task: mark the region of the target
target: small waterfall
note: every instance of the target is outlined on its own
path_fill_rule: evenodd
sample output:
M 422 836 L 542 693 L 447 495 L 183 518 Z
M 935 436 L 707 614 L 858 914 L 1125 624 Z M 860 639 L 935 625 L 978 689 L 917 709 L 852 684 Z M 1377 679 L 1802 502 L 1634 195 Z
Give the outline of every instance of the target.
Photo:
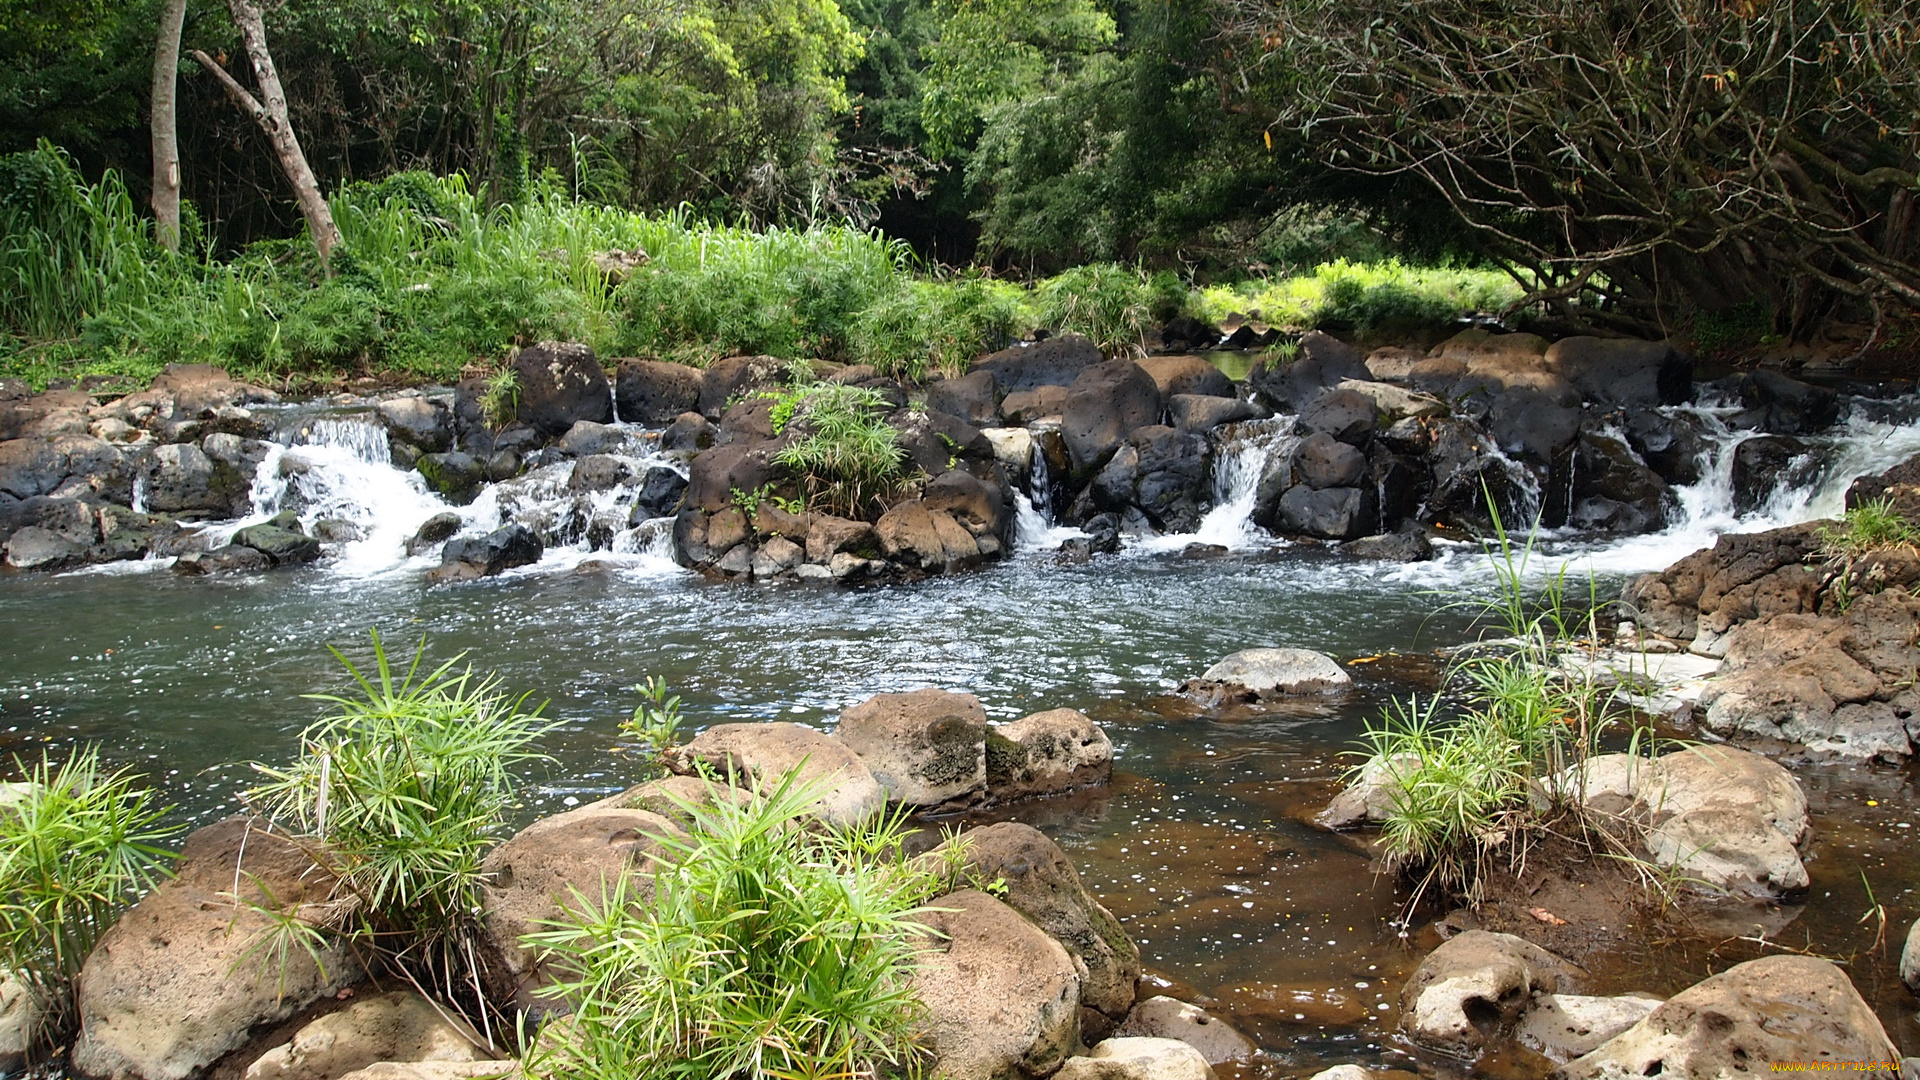
M 143 472 L 136 472 L 133 479 L 130 500 L 130 508 L 137 513 L 144 514 L 148 512 L 147 493 L 147 483 Z
M 1047 552 L 1057 550 L 1065 540 L 1086 535 L 1081 529 L 1054 524 L 1050 475 L 1042 447 L 1036 438 L 1031 447 L 1027 491 L 1014 492 L 1015 514 L 1011 538 L 1013 550 L 1017 553 Z
M 346 524 L 360 537 L 344 543 L 329 565 L 336 572 L 350 576 L 363 576 L 393 569 L 405 563 L 405 544 L 428 518 L 450 509 L 442 499 L 431 493 L 418 473 L 395 469 L 386 430 L 369 418 L 325 418 L 307 423 L 294 432 L 295 445 L 274 448 L 259 465 L 253 487 L 254 520 L 261 520 L 292 509 L 309 531 L 322 519 Z
M 1514 532 L 1524 532 L 1538 520 L 1544 504 L 1541 477 L 1524 464 L 1507 456 L 1494 439 L 1488 439 L 1483 453 L 1491 466 L 1499 469 L 1506 479 L 1501 509 L 1506 527 Z
M 1214 432 L 1216 450 L 1212 476 L 1213 508 L 1205 514 L 1188 542 L 1215 545 L 1237 550 L 1258 546 L 1272 538 L 1252 522 L 1259 486 L 1271 463 L 1289 456 L 1300 439 L 1293 432 L 1295 416 L 1286 415 L 1229 425 Z

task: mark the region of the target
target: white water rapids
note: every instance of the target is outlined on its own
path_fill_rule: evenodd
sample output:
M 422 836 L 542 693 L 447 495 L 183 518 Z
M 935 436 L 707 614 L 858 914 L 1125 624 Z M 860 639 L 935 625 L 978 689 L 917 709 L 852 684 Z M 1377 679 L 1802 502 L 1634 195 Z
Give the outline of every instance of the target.
M 429 518 L 449 511 L 460 517 L 459 536 L 481 535 L 510 522 L 526 523 L 550 541 L 541 562 L 514 572 L 521 575 L 570 570 L 591 557 L 619 573 L 652 576 L 685 573 L 675 562 L 670 518 L 628 523 L 637 489 L 627 485 L 589 493 L 570 491 L 571 460 L 542 465 L 515 480 L 489 485 L 467 507 L 454 506 L 428 489 L 419 473 L 394 467 L 387 435 L 371 415 L 315 417 L 295 425 L 258 465 L 248 517 L 207 526 L 209 540 L 224 544 L 238 529 L 291 509 L 305 528 L 346 536 L 319 566 L 332 576 L 363 578 L 422 572 L 440 559 L 437 544 L 410 556 L 406 544 Z M 1904 418 L 1913 411 L 1866 399 L 1848 399 L 1842 419 L 1831 431 L 1805 439 L 1807 454 L 1785 471 L 1757 510 L 1736 511 L 1733 481 L 1735 450 L 1759 433 L 1730 427 L 1737 406 L 1710 403 L 1667 408 L 1665 412 L 1704 430 L 1696 483 L 1674 487 L 1669 526 L 1648 534 L 1594 539 L 1563 530 L 1545 532 L 1531 571 L 1619 576 L 1660 569 L 1730 533 L 1751 532 L 1841 514 L 1849 483 L 1920 454 L 1920 421 Z M 1123 554 L 1152 557 L 1203 544 L 1244 553 L 1286 544 L 1252 522 L 1262 475 L 1294 450 L 1293 417 L 1232 424 L 1216 433 L 1210 508 L 1192 533 L 1125 537 Z M 1056 522 L 1046 461 L 1035 449 L 1026 490 L 1016 490 L 1012 549 L 1023 558 L 1045 557 L 1082 531 Z M 1422 564 L 1357 564 L 1351 571 L 1426 585 L 1453 583 L 1483 574 L 1485 555 L 1477 544 L 1442 544 L 1436 559 Z M 653 449 L 649 433 L 634 428 L 622 453 L 638 472 L 662 463 L 684 468 Z M 1538 502 L 1538 484 L 1529 471 L 1506 462 L 1516 489 Z

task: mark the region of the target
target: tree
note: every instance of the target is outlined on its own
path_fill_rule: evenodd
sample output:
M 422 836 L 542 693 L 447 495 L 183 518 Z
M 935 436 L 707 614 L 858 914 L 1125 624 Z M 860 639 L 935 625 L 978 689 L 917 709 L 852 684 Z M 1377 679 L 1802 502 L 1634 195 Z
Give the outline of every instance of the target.
M 268 137 L 277 158 L 293 188 L 297 202 L 324 263 L 341 237 L 288 116 L 286 96 L 266 40 L 261 10 L 250 0 L 228 0 L 228 7 L 240 32 L 260 89 L 259 99 L 247 91 L 216 61 L 198 48 L 192 52 L 196 60 L 219 79 L 234 103 L 255 120 Z
M 1803 340 L 1831 319 L 1873 319 L 1876 331 L 1891 308 L 1920 311 L 1920 239 L 1914 212 L 1920 154 L 1920 3 L 1833 4 L 1808 0 L 1665 0 L 1595 4 L 1588 0 L 1227 0 L 1222 32 L 1231 45 L 1217 74 L 1279 133 L 1294 132 L 1328 166 L 1363 175 L 1417 177 L 1443 197 L 1484 247 L 1532 286 L 1522 305 L 1541 303 L 1578 322 L 1655 335 L 1683 327 L 1691 314 L 1757 302 L 1773 310 L 1777 330 Z
M 151 204 L 155 213 L 157 238 L 167 249 L 178 252 L 180 243 L 180 202 L 181 174 L 177 132 L 176 97 L 181 36 L 186 12 L 186 0 L 166 0 L 159 22 L 154 53 L 150 113 L 152 160 Z

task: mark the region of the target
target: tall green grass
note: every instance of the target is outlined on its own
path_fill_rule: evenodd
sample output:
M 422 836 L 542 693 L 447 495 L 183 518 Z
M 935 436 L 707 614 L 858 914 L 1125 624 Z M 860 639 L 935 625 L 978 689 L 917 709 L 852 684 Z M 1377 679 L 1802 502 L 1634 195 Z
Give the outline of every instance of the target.
M 517 204 L 491 205 L 461 177 L 405 173 L 342 188 L 329 199 L 343 239 L 326 271 L 304 238 L 261 242 L 223 259 L 206 255 L 189 218 L 187 255 L 164 251 L 116 174 L 88 184 L 67 154 L 46 145 L 0 159 L 0 371 L 43 384 L 98 373 L 135 381 L 171 362 L 213 362 L 244 378 L 294 387 L 355 374 L 393 373 L 419 380 L 450 381 L 472 367 L 492 367 L 512 347 L 550 338 L 583 341 L 606 359 L 637 354 L 701 364 L 736 353 L 867 364 L 910 381 L 960 373 L 972 359 L 1033 328 L 1085 334 L 1111 355 L 1137 354 L 1153 325 L 1182 312 L 1216 320 L 1238 310 L 1280 325 L 1390 326 L 1408 322 L 1445 323 L 1468 311 L 1499 308 L 1519 293 L 1495 272 L 1335 262 L 1300 277 L 1191 291 L 1175 275 L 1113 264 L 1089 264 L 1028 285 L 922 268 L 905 245 L 873 231 L 840 226 L 756 230 L 697 218 L 685 209 L 647 214 L 587 203 L 540 184 Z M 617 282 L 595 261 L 597 253 L 644 250 L 650 261 Z

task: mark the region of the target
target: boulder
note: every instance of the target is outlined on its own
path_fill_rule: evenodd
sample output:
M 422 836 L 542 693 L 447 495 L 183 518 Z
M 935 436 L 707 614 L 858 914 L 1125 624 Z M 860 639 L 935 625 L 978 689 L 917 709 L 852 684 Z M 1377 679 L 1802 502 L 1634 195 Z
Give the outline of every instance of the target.
M 414 466 L 431 490 L 442 495 L 454 505 L 463 505 L 472 502 L 487 479 L 488 468 L 485 463 L 462 450 L 443 453 L 428 453 L 418 458 Z
M 676 772 L 689 773 L 702 761 L 718 775 L 732 775 L 738 785 L 764 791 L 780 783 L 786 774 L 799 768 L 799 783 L 818 788 L 821 793 L 811 812 L 831 825 L 848 826 L 865 820 L 885 807 L 886 791 L 859 757 L 843 743 L 823 733 L 793 723 L 779 722 L 758 724 L 740 723 L 714 725 L 677 750 Z
M 840 713 L 836 737 L 857 755 L 884 789 L 889 800 L 914 806 L 934 806 L 976 800 L 985 788 L 987 719 L 977 697 L 931 688 L 905 693 L 879 694 Z
M 214 459 L 200 447 L 190 443 L 156 446 L 138 466 L 137 475 L 144 483 L 148 509 L 172 513 L 202 513 L 220 517 L 238 517 L 250 507 L 251 472 L 242 472 L 229 462 Z
M 201 576 L 226 573 L 264 571 L 274 566 L 271 557 L 256 549 L 241 545 L 230 544 L 205 552 L 189 552 L 179 555 L 171 568 L 172 572 L 184 576 Z
M 616 415 L 621 421 L 652 426 L 669 424 L 682 414 L 698 411 L 705 375 L 701 370 L 682 364 L 635 358 L 618 360 L 615 384 Z
M 458 533 L 463 524 L 463 518 L 450 511 L 444 511 L 428 518 L 407 542 L 406 549 L 410 556 L 419 555 L 448 540 Z
M 779 444 L 767 442 L 745 444 L 739 443 L 718 446 L 695 455 L 689 464 L 688 485 L 684 494 L 685 507 L 708 511 L 720 511 L 734 505 L 734 492 L 751 493 L 775 484 L 785 473 L 773 460 Z
M 1748 811 L 1793 845 L 1803 841 L 1809 829 L 1808 802 L 1796 778 L 1779 763 L 1755 753 L 1726 746 L 1697 745 L 1661 756 L 1642 778 L 1636 797 L 1639 809 L 1656 821 L 1705 809 Z
M 1301 337 L 1297 357 L 1289 363 L 1270 355 L 1257 361 L 1247 378 L 1248 387 L 1266 396 L 1276 407 L 1286 411 L 1300 411 L 1328 390 L 1346 379 L 1367 379 L 1369 374 L 1361 354 L 1353 347 L 1319 331 L 1311 331 Z
M 1125 513 L 1131 508 L 1156 528 L 1168 532 L 1191 532 L 1196 528 L 1211 500 L 1210 469 L 1211 445 L 1206 437 L 1152 424 L 1135 430 L 1097 475 L 1089 494 L 1096 507 Z
M 287 913 L 332 900 L 333 880 L 292 842 L 264 830 L 256 819 L 234 816 L 189 835 L 173 878 L 160 884 L 121 918 L 88 956 L 77 983 L 76 1005 L 82 1031 L 71 1052 L 72 1067 L 82 1075 L 120 1080 L 185 1080 L 243 1043 L 257 1025 L 279 1021 L 358 979 L 361 968 L 345 948 L 322 941 L 318 958 L 299 947 L 280 955 L 258 948 L 262 936 L 272 932 L 274 918 L 247 905 L 272 906 Z
M 276 566 L 304 564 L 318 559 L 321 553 L 320 543 L 303 530 L 296 515 L 290 511 L 285 511 L 268 521 L 240 529 L 233 534 L 231 544 L 252 548 L 268 556 Z
M 554 979 L 538 950 L 522 944 L 522 936 L 540 930 L 549 922 L 580 910 L 580 898 L 598 906 L 624 880 L 627 900 L 642 905 L 652 896 L 652 881 L 667 851 L 661 840 L 681 836 L 683 830 L 663 816 L 641 809 L 593 804 L 537 821 L 490 851 L 483 862 L 482 914 L 483 969 L 493 1001 L 513 1001 L 517 1007 L 538 1012 L 556 1008 L 552 1001 L 535 995 Z
M 630 523 L 635 524 L 655 518 L 673 516 L 679 509 L 684 494 L 689 486 L 687 477 L 669 466 L 655 465 L 648 468 L 640 480 L 639 489 L 630 512 Z
M 728 406 L 755 392 L 780 386 L 786 381 L 786 364 L 778 358 L 763 355 L 730 357 L 715 362 L 704 371 L 697 411 L 711 419 L 718 420 Z
M 518 381 L 516 419 L 548 437 L 563 436 L 576 422 L 584 420 L 607 424 L 613 420 L 613 397 L 610 385 L 591 348 L 583 344 L 546 341 L 521 350 L 510 363 Z
M 1734 450 L 1731 473 L 1734 510 L 1741 514 L 1751 514 L 1766 509 L 1778 491 L 1802 487 L 1817 479 L 1825 465 L 1821 458 L 1809 444 L 1794 436 L 1762 435 L 1743 440 Z
M 1070 387 L 1085 369 L 1101 364 L 1104 358 L 1097 346 L 1081 335 L 1068 332 L 1030 345 L 1016 345 L 975 361 L 968 372 L 987 372 L 992 376 L 1000 393 L 1005 396 L 1049 386 Z M 1019 423 L 1009 412 L 1008 420 Z
M 1464 1057 L 1473 1055 L 1503 1034 L 1532 1000 L 1534 992 L 1561 993 L 1572 990 L 1575 970 L 1567 961 L 1517 936 L 1470 929 L 1446 941 L 1424 959 L 1402 989 L 1400 1027 L 1409 1039 L 1427 1048 Z
M 1257 418 L 1261 413 L 1248 401 L 1231 397 L 1188 394 L 1175 394 L 1168 398 L 1168 410 L 1175 430 L 1201 435 L 1221 425 Z
M 1433 548 L 1425 535 L 1417 531 L 1405 531 L 1391 534 L 1379 534 L 1345 542 L 1339 547 L 1342 553 L 1355 558 L 1404 563 L 1424 561 L 1433 558 Z
M 1804 435 L 1818 433 L 1835 423 L 1839 413 L 1838 395 L 1834 391 L 1801 382 L 1776 371 L 1760 369 L 1741 377 L 1738 388 L 1745 411 L 1737 420 L 1775 435 Z
M 1489 429 L 1502 450 L 1511 455 L 1535 462 L 1547 463 L 1573 443 L 1580 430 L 1582 414 L 1577 397 L 1569 398 L 1531 387 L 1521 386 L 1504 391 L 1493 399 L 1489 416 Z
M 979 427 L 991 427 L 999 422 L 999 394 L 993 374 L 989 370 L 975 369 L 962 376 L 934 381 L 927 386 L 926 408 L 951 415 Z
M 1300 413 L 1297 425 L 1306 433 L 1323 433 L 1338 441 L 1354 446 L 1365 446 L 1371 439 L 1377 427 L 1378 414 L 1372 400 L 1366 395 L 1353 390 L 1333 389 L 1322 394 Z
M 661 433 L 660 446 L 661 451 L 695 452 L 709 448 L 714 445 L 716 433 L 710 420 L 699 413 L 690 411 L 678 414 Z
M 1629 581 L 1622 598 L 1642 628 L 1672 639 L 1693 643 L 1695 652 L 1724 656 L 1726 632 L 1739 623 L 1778 614 L 1813 612 L 1820 585 L 1819 575 L 1810 572 L 1805 563 L 1818 555 L 1822 543 L 1817 522 L 1757 533 L 1722 535 L 1712 547 L 1685 557 L 1663 571 Z
M 42 1018 L 40 1009 L 35 999 L 17 978 L 10 974 L 0 977 L 0 1070 L 11 1074 L 24 1070 Z
M 1387 820 L 1401 791 L 1401 777 L 1419 768 L 1421 759 L 1415 754 L 1402 754 L 1389 758 L 1370 758 L 1351 774 L 1347 785 L 1314 820 L 1316 824 L 1331 829 L 1343 829 Z
M 637 462 L 632 459 L 610 454 L 594 454 L 577 460 L 568 476 L 566 487 L 568 491 L 588 493 L 610 490 L 619 486 L 630 485 L 635 476 Z
M 1110 1038 L 1093 1047 L 1087 1055 L 1070 1057 L 1055 1074 L 1055 1080 L 1213 1080 L 1214 1071 L 1199 1050 L 1177 1039 L 1146 1037 Z
M 563 455 L 579 458 L 601 455 L 621 455 L 643 451 L 642 444 L 625 430 L 612 424 L 583 420 L 573 424 L 554 447 Z
M 247 1067 L 245 1080 L 330 1080 L 379 1062 L 468 1062 L 497 1060 L 484 1039 L 461 1018 L 408 989 L 360 999 L 301 1028 L 288 1043 L 272 1048 Z
M 930 509 L 922 500 L 909 500 L 895 505 L 874 524 L 874 533 L 886 558 L 908 568 L 934 574 L 964 569 L 978 564 L 982 557 L 978 540 L 947 511 Z
M 1590 1052 L 1640 1021 L 1661 1004 L 1658 998 L 1639 996 L 1603 997 L 1550 993 L 1537 995 L 1515 1028 L 1514 1037 L 1522 1045 L 1557 1063 L 1564 1063 Z
M 83 565 L 90 561 L 88 547 L 48 529 L 37 526 L 29 526 L 16 530 L 6 541 L 4 547 L 4 561 L 6 566 L 19 570 L 58 571 Z
M 194 417 L 212 409 L 244 405 L 277 403 L 280 399 L 273 391 L 232 379 L 224 370 L 210 365 L 194 364 L 169 364 L 151 385 L 151 390 L 164 393 L 173 400 L 173 412 L 175 416 Z
M 1113 752 L 1111 743 L 1101 728 L 1082 713 L 1069 709 L 1056 709 L 1027 716 L 1012 723 L 989 728 L 986 737 L 986 789 L 988 798 L 999 803 L 1028 797 L 1060 793 L 1106 782 L 1111 776 Z
M 1773 1062 L 1839 1063 L 1898 1060 L 1898 1053 L 1871 1007 L 1862 999 L 1839 967 L 1824 959 L 1784 954 L 1741 963 L 1680 992 L 1622 1033 L 1554 1073 L 1555 1080 L 1596 1080 L 1626 1077 L 1716 1077 L 1759 1074 Z
M 1316 1073 L 1308 1080 L 1374 1080 L 1377 1074 L 1361 1066 L 1352 1064 L 1340 1064 Z
M 375 414 L 394 440 L 406 443 L 426 452 L 446 452 L 453 447 L 453 427 L 451 413 L 445 405 L 421 396 L 411 395 L 382 400 L 375 408 Z
M 1210 1066 L 1250 1060 L 1258 1052 L 1253 1042 L 1225 1021 L 1194 1005 L 1163 995 L 1139 1001 L 1114 1033 L 1115 1037 L 1140 1037 L 1180 1040 L 1198 1051 Z
M 1384 426 L 1405 419 L 1444 416 L 1449 410 L 1445 403 L 1432 395 L 1410 390 L 1387 383 L 1356 379 L 1344 379 L 1334 389 L 1344 393 L 1357 394 L 1369 400 Z
M 471 580 L 480 577 L 497 575 L 509 569 L 537 563 L 543 555 L 544 547 L 536 534 L 527 527 L 518 523 L 505 526 L 481 537 L 470 537 L 449 541 L 442 550 L 442 564 L 431 573 L 430 580 L 436 582 Z
M 1380 526 L 1376 495 L 1372 489 L 1356 487 L 1333 487 L 1317 490 L 1304 483 L 1289 488 L 1281 495 L 1274 517 L 1275 527 L 1281 532 L 1335 540 L 1357 539 L 1370 534 Z
M 1293 456 L 1293 468 L 1303 483 L 1315 490 L 1355 486 L 1367 473 L 1367 457 L 1362 451 L 1349 444 L 1337 440 L 1330 434 L 1316 431 L 1298 443 Z
M 1642 408 L 1684 404 L 1691 398 L 1694 359 L 1663 341 L 1575 336 L 1558 340 L 1544 350 L 1545 365 L 1569 381 L 1586 399 L 1609 407 Z
M 1492 360 L 1526 361 L 1543 359 L 1548 350 L 1548 341 L 1536 334 L 1497 332 L 1473 326 L 1434 346 L 1427 355 L 1431 358 L 1471 363 Z
M 1008 393 L 1000 402 L 1001 415 L 1007 423 L 1025 425 L 1045 417 L 1061 415 L 1064 411 L 1068 395 L 1068 387 L 1064 385 L 1046 385 Z
M 1103 1036 L 1124 1019 L 1132 1007 L 1141 970 L 1139 951 L 1116 918 L 1085 890 L 1071 861 L 1056 843 L 1031 826 L 1013 822 L 1002 822 L 965 833 L 967 866 L 984 881 L 1005 883 L 1004 901 L 1068 951 L 1079 977 L 1080 1030 L 1089 1041 Z
M 1086 368 L 1070 388 L 1062 414 L 1061 431 L 1075 472 L 1088 472 L 1102 465 L 1134 430 L 1158 423 L 1164 403 L 1150 376 L 1131 360 L 1115 360 Z
M 875 551 L 878 542 L 871 524 L 823 514 L 812 514 L 806 537 L 806 557 L 810 563 L 829 564 L 835 556 L 847 552 Z
M 1794 845 L 1750 811 L 1710 808 L 1674 815 L 1652 828 L 1643 841 L 1654 864 L 1675 869 L 1688 881 L 1716 890 L 1767 898 L 1805 889 L 1811 881 Z
M 1232 694 L 1249 699 L 1272 698 L 1290 695 L 1338 693 L 1351 686 L 1351 678 L 1338 662 L 1323 653 L 1297 648 L 1252 648 L 1230 654 L 1207 669 L 1196 683 L 1219 694 Z
M 1010 508 L 1003 488 L 980 479 L 965 470 L 955 469 L 941 474 L 926 484 L 920 497 L 929 511 L 945 511 L 976 536 L 1003 536 L 1010 519 Z
M 994 460 L 994 446 L 979 430 L 958 417 L 946 413 L 897 410 L 888 418 L 896 430 L 895 442 L 905 456 L 911 473 L 911 466 L 917 466 L 930 477 L 975 463 L 985 464 Z
M 1190 355 L 1146 356 L 1137 362 L 1153 380 L 1163 399 L 1177 395 L 1191 395 L 1230 398 L 1235 396 L 1234 384 L 1223 372 L 1203 358 Z
M 1053 1075 L 1078 1043 L 1079 978 L 1065 949 L 1009 906 L 978 890 L 963 890 L 930 900 L 921 921 L 932 932 L 911 979 L 915 995 L 928 1006 L 924 1026 L 925 1044 L 937 1060 L 934 1073 L 949 1080 L 1032 1080 Z

